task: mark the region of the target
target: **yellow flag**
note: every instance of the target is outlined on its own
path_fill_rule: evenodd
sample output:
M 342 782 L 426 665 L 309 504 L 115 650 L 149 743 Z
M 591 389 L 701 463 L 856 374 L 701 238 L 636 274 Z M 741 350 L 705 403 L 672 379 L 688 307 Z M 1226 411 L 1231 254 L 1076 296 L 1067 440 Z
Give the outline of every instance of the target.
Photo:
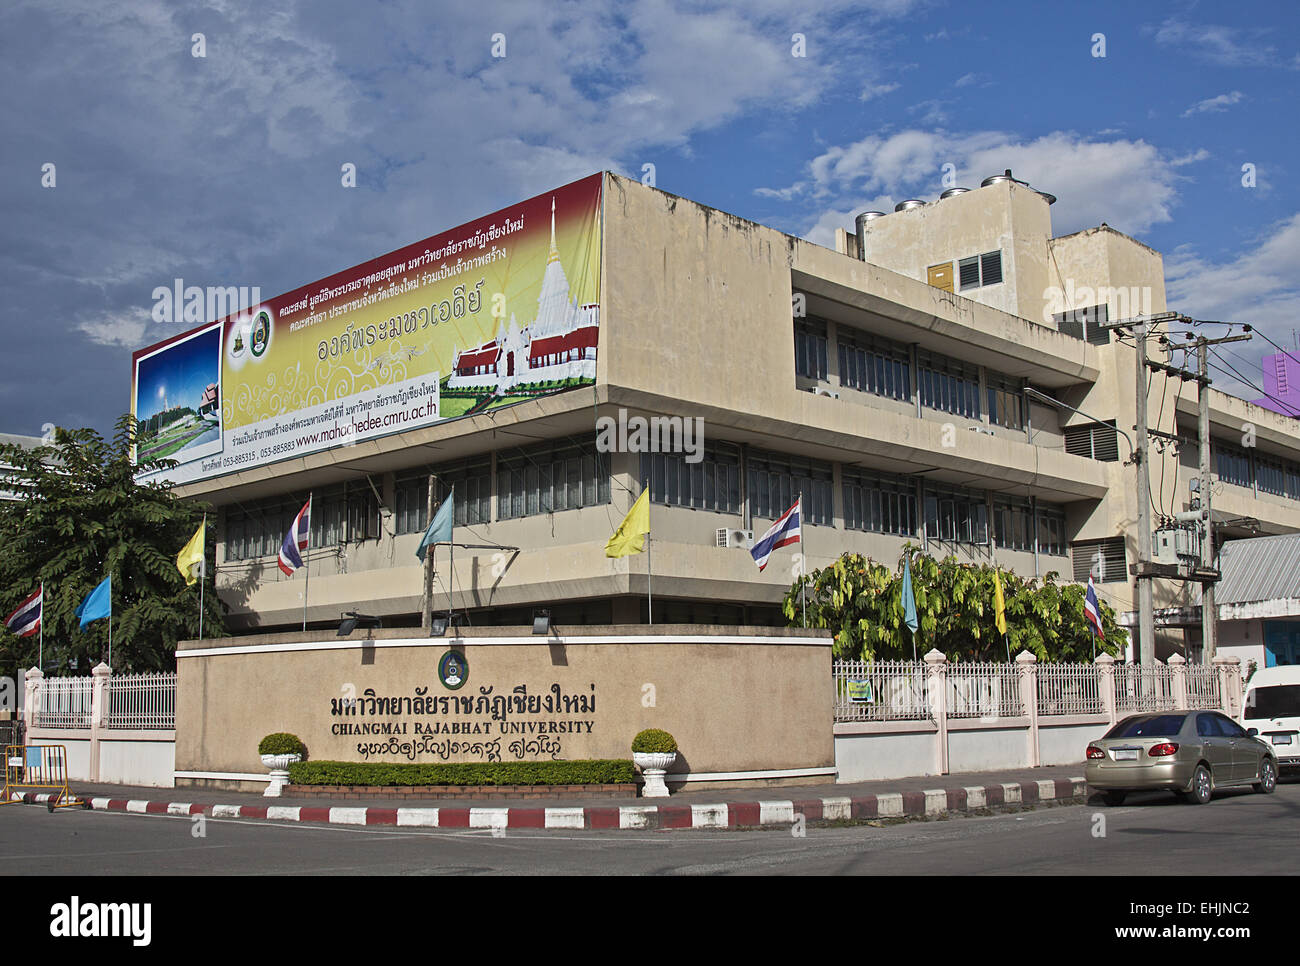
M 203 564 L 205 549 L 205 533 L 206 523 L 203 523 L 179 553 L 177 559 L 177 567 L 186 580 L 187 585 L 193 585 L 197 580 Z
M 640 495 L 627 515 L 607 543 L 605 551 L 608 557 L 617 558 L 640 552 L 644 550 L 644 535 L 650 532 L 648 497 L 649 492 L 647 487 Z
M 995 617 L 995 624 L 999 632 L 1004 635 L 1007 633 L 1004 598 L 999 571 L 995 569 L 995 586 L 994 595 Z

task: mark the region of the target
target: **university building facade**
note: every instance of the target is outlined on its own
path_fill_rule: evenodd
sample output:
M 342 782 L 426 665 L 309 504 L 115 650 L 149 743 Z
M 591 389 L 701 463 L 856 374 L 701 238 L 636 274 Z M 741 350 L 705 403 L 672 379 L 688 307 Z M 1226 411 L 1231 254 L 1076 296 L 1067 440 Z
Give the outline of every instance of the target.
M 655 623 L 784 624 L 779 605 L 798 568 L 821 568 L 848 551 L 894 566 L 906 541 L 964 561 L 996 563 L 1023 575 L 1086 581 L 1091 570 L 1102 598 L 1122 614 L 1135 610 L 1136 478 L 1128 446 L 1135 422 L 1135 349 L 1100 323 L 1166 308 L 1161 254 L 1107 226 L 1053 238 L 1049 197 L 1008 175 L 991 178 L 981 187 L 861 220 L 832 250 L 605 172 L 602 177 L 599 305 L 572 301 L 554 242 L 536 308 L 501 322 L 494 339 L 461 347 L 446 385 L 509 396 L 537 369 L 574 380 L 578 387 L 294 458 L 178 485 L 177 493 L 218 507 L 217 585 L 236 633 L 298 629 L 304 617 L 304 574 L 285 577 L 275 566 L 280 541 L 310 492 L 314 503 L 306 621 L 326 630 L 348 609 L 376 615 L 388 626 L 419 626 L 424 572 L 414 553 L 427 523 L 427 478 L 437 476 L 438 500 L 455 490 L 455 541 L 519 549 L 478 550 L 438 551 L 433 605 L 475 625 L 528 624 L 534 608 L 549 608 L 555 626 L 646 622 L 650 591 Z M 1225 538 L 1300 531 L 1300 421 L 1212 390 L 1215 518 Z M 1157 517 L 1187 509 L 1196 463 L 1196 386 L 1156 377 L 1148 388 L 1151 425 L 1168 439 L 1152 449 L 1150 473 Z M 597 444 L 597 419 L 629 417 L 703 419 L 704 443 L 695 453 L 604 452 Z M 803 493 L 803 556 L 782 551 L 761 574 L 734 531 L 761 533 Z M 651 552 L 610 560 L 603 546 L 645 484 L 651 489 Z M 1157 581 L 1157 609 L 1191 604 L 1194 585 Z M 1197 634 L 1171 627 L 1158 632 L 1157 656 L 1197 645 Z

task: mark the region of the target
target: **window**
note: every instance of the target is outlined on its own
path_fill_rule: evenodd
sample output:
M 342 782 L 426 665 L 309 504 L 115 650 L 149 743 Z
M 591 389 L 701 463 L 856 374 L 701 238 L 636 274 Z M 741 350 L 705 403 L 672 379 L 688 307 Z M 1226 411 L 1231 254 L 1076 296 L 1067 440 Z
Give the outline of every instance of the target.
M 1111 343 L 1110 330 L 1101 327 L 1108 321 L 1108 304 L 1093 306 L 1068 310 L 1054 315 L 1058 330 L 1077 339 L 1084 340 L 1095 345 L 1105 345 Z
M 890 475 L 872 475 L 862 474 L 845 469 L 842 484 L 846 528 L 871 532 L 910 536 L 916 535 L 917 529 L 915 486 L 908 478 Z
M 435 510 L 450 495 L 454 496 L 453 521 L 456 526 L 484 524 L 490 522 L 491 504 L 491 481 L 490 458 L 478 457 L 470 461 L 431 468 L 398 478 L 395 490 L 395 524 L 397 534 L 423 532 L 428 526 L 428 478 L 431 473 L 436 477 L 435 496 Z
M 277 555 L 294 518 L 307 501 L 306 495 L 288 497 L 275 497 L 230 507 L 225 511 L 226 529 L 225 560 L 234 561 Z M 338 545 L 344 541 L 344 527 L 348 511 L 348 492 L 343 485 L 338 485 L 313 492 L 310 525 L 310 548 Z M 378 535 L 378 504 L 371 493 L 369 501 L 365 501 L 360 486 L 368 487 L 364 480 L 358 484 L 352 483 L 354 499 L 360 509 L 352 540 L 364 539 L 363 532 L 373 537 Z M 370 530 L 363 530 L 372 510 L 374 519 Z
M 1086 582 L 1091 574 L 1095 582 L 1127 582 L 1128 572 L 1124 540 L 1121 536 L 1102 540 L 1082 541 L 1075 542 L 1071 547 L 1074 581 Z
M 948 292 L 953 292 L 953 277 L 952 262 L 949 261 L 927 267 L 927 274 L 928 284 L 935 287 Z
M 739 448 L 728 444 L 706 444 L 701 462 L 688 463 L 683 453 L 648 453 L 641 456 L 641 479 L 649 477 L 652 502 L 729 513 L 741 513 Z
M 921 401 L 924 406 L 978 420 L 981 413 L 979 395 L 979 372 L 977 367 L 934 353 L 918 349 L 918 381 Z
M 911 400 L 911 369 L 908 349 L 903 345 L 884 339 L 852 334 L 841 328 L 838 332 L 838 355 L 841 386 L 897 400 Z
M 747 462 L 747 482 L 752 516 L 772 520 L 782 516 L 803 493 L 803 516 L 809 524 L 833 526 L 832 485 L 832 469 L 829 463 L 760 452 L 751 454 Z
M 961 259 L 958 264 L 959 282 L 961 291 L 996 284 L 1003 281 L 1001 250 Z
M 1100 461 L 1114 462 L 1119 460 L 1117 441 L 1119 437 L 1113 420 L 1105 423 L 1090 423 L 1077 426 L 1071 426 L 1064 429 L 1065 449 L 1067 453 Z
M 827 379 L 827 332 L 825 323 L 817 320 L 795 322 L 795 364 L 796 374 L 812 379 L 823 380 Z
M 1034 548 L 1034 528 L 1032 510 L 1028 501 L 1015 501 L 999 498 L 994 502 L 994 533 L 997 547 L 1011 550 L 1032 552 Z
M 1065 537 L 1065 515 L 1063 510 L 1058 507 L 1038 505 L 1037 530 L 1039 553 L 1062 557 L 1067 555 L 1067 543 Z
M 1014 430 L 1023 430 L 1025 426 L 1025 400 L 1020 381 L 1012 378 L 989 372 L 986 377 L 989 420 L 992 424 L 1001 426 Z
M 512 451 L 498 457 L 498 518 L 502 520 L 610 503 L 610 488 L 608 461 L 595 448 L 593 437 L 580 444 L 557 444 Z
M 988 544 L 988 511 L 985 492 L 927 485 L 924 491 L 925 535 L 927 539 L 959 543 Z
M 1257 488 L 1261 491 L 1277 495 L 1287 495 L 1286 478 L 1286 471 L 1283 462 L 1258 455 L 1255 458 L 1255 476 Z
M 1217 443 L 1212 443 L 1212 458 L 1214 469 L 1221 481 L 1247 487 L 1252 487 L 1251 457 L 1246 451 Z

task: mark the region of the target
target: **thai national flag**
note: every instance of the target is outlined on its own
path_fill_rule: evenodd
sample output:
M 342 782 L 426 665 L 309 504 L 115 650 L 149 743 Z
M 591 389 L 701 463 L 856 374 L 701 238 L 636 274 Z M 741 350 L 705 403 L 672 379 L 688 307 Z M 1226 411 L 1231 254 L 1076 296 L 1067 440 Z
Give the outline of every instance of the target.
M 1084 606 L 1085 617 L 1099 639 L 1104 640 L 1104 634 L 1100 616 L 1098 600 L 1091 575 L 1090 574 Z
M 43 603 L 43 586 L 19 604 L 17 609 L 6 618 L 5 625 L 11 632 L 20 637 L 27 637 L 37 634 L 40 629 Z
M 310 509 L 311 502 L 309 498 L 308 503 L 299 511 L 284 539 L 279 553 L 278 564 L 280 570 L 290 577 L 303 563 L 302 553 L 307 550 L 309 543 Z
M 775 550 L 788 545 L 801 542 L 801 497 L 772 526 L 750 551 L 761 572 L 765 568 L 771 555 Z

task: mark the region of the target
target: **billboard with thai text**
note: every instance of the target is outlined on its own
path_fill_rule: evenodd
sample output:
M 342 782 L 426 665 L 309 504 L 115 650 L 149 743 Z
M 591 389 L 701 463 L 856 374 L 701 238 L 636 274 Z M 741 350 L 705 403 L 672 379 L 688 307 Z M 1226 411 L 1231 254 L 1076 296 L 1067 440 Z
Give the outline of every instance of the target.
M 149 474 L 149 478 L 188 482 L 402 432 L 594 382 L 599 321 L 602 175 L 594 175 L 378 258 L 133 354 L 132 412 L 137 421 L 137 458 L 156 456 L 178 460 L 176 468 Z

